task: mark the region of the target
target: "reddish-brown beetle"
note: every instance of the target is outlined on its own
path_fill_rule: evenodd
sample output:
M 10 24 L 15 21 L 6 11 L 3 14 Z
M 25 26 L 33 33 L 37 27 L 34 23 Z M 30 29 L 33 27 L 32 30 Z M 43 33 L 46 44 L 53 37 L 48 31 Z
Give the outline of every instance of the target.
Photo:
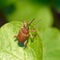
M 15 36 L 18 40 L 19 43 L 23 43 L 25 47 L 27 44 L 27 40 L 30 35 L 32 39 L 33 37 L 30 33 L 29 35 L 30 30 L 29 27 L 31 24 L 35 19 L 34 19 L 32 20 L 28 23 L 25 21 L 24 20 L 23 26 L 22 26 L 20 31 L 19 32 L 17 36 Z M 36 32 L 36 30 L 31 30 L 34 32 Z

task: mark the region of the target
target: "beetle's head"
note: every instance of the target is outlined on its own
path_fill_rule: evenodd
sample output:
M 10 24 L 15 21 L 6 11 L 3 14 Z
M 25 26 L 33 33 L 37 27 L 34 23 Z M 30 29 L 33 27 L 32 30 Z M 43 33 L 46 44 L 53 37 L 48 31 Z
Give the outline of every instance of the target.
M 25 29 L 29 29 L 28 23 L 25 21 L 24 20 L 23 26 Z
M 35 19 L 36 18 L 32 19 L 29 23 L 25 21 L 24 20 L 23 26 L 25 29 L 29 29 L 29 27 L 31 24 Z

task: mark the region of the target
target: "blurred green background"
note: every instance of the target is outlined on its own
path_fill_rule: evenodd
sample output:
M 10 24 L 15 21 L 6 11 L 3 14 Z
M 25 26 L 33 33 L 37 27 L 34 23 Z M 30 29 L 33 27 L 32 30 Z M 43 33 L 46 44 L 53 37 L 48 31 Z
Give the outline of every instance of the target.
M 16 20 L 21 21 L 22 21 L 22 22 L 26 20 L 27 21 L 31 20 L 31 19 L 35 18 L 35 20 L 33 24 L 38 27 L 35 28 L 37 29 L 41 32 L 39 32 L 42 40 L 43 41 L 42 45 L 43 43 L 43 60 L 60 60 L 60 0 L 0 0 L 0 24 L 1 28 L 3 24 L 4 26 L 4 24 L 9 22 L 12 21 L 18 21 Z

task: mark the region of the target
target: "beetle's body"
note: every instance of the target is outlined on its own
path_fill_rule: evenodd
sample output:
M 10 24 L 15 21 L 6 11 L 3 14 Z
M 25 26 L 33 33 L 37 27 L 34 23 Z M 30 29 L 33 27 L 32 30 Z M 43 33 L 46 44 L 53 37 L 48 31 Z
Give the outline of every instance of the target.
M 29 29 L 27 29 L 24 27 L 22 27 L 17 36 L 19 42 L 23 42 L 22 43 L 26 41 L 29 35 Z
M 18 40 L 18 42 L 23 43 L 26 47 L 28 36 L 29 38 L 29 31 L 30 33 L 29 29 L 30 31 L 29 27 L 34 19 L 32 20 L 28 23 L 25 21 L 23 24 L 23 25 L 20 30 L 17 36 L 16 37 Z

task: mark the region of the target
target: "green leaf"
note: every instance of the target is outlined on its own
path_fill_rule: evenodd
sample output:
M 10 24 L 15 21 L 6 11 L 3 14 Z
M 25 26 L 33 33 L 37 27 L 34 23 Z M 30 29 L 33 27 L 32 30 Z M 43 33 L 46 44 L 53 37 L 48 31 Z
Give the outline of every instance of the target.
M 43 40 L 43 60 L 60 60 L 60 33 L 58 29 L 54 28 L 49 28 L 45 30 L 41 35 L 41 36 Z
M 32 43 L 31 41 L 30 37 L 26 48 L 24 50 L 24 48 L 19 46 L 18 43 L 19 42 L 14 40 L 17 39 L 13 36 L 17 35 L 22 25 L 22 22 L 18 21 L 14 21 L 9 23 L 8 23 L 3 26 L 0 30 L 0 60 L 42 60 L 42 43 L 40 37 L 38 32 L 38 34 L 35 38 L 35 40 L 34 38 Z
M 40 27 L 40 29 L 43 29 L 44 30 L 46 28 L 52 25 L 53 17 L 51 10 L 49 6 L 43 5 L 41 4 L 39 5 L 38 4 L 37 5 L 30 2 L 27 2 L 27 1 L 16 1 L 14 6 L 15 6 L 15 11 L 11 15 L 7 15 L 7 19 L 8 19 L 8 21 L 13 21 L 13 20 L 16 21 L 16 20 L 21 20 L 21 21 L 29 20 L 30 21 L 31 19 L 35 18 L 36 21 L 35 21 L 35 24 L 38 24 L 38 22 L 40 22 L 38 26 Z M 37 22 L 37 23 L 36 23 Z

